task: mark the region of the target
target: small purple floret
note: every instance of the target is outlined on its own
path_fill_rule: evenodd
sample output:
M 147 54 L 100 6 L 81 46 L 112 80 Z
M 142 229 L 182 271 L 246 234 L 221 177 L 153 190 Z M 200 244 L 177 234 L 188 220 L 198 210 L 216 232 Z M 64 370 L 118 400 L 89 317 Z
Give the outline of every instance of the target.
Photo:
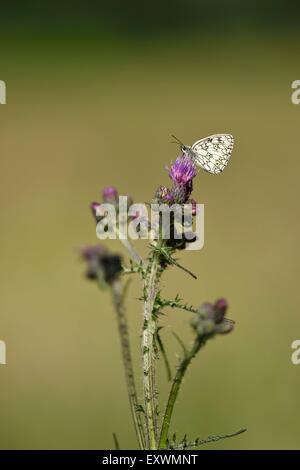
M 112 187 L 107 187 L 103 189 L 103 197 L 104 201 L 108 201 L 115 200 L 118 198 L 118 192 L 116 188 L 111 186 Z

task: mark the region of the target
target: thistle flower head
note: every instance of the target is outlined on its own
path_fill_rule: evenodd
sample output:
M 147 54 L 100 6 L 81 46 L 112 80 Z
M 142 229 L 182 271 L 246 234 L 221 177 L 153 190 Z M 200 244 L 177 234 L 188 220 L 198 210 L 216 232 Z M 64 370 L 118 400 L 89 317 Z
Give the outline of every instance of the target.
M 172 180 L 175 184 L 184 185 L 192 181 L 192 179 L 196 176 L 197 172 L 196 166 L 189 156 L 183 155 L 178 157 L 169 170 L 169 175 Z

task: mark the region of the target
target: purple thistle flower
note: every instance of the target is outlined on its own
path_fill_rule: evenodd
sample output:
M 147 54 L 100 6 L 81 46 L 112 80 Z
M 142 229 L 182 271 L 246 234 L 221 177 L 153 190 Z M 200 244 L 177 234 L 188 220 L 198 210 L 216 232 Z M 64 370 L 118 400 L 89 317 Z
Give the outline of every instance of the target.
M 169 175 L 175 184 L 181 184 L 185 185 L 191 182 L 194 177 L 196 176 L 197 172 L 196 166 L 189 156 L 183 155 L 181 155 L 183 156 L 178 157 L 169 170 Z
M 114 202 L 117 200 L 118 196 L 118 192 L 116 188 L 112 186 L 111 187 L 107 187 L 103 189 L 103 200 L 106 202 Z

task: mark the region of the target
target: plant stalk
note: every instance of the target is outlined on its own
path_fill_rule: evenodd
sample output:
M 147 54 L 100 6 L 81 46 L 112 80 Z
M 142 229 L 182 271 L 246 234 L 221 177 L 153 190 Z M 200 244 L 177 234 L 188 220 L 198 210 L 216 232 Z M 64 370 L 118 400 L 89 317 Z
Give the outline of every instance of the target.
M 122 227 L 119 227 L 115 228 L 115 233 L 117 237 L 126 249 L 128 252 L 133 261 L 135 261 L 137 263 L 142 263 L 143 260 L 142 259 L 133 246 L 126 236 L 124 236 L 124 234 L 121 228 Z
M 159 449 L 166 449 L 170 425 L 175 403 L 185 374 L 188 367 L 192 360 L 196 355 L 203 344 L 200 338 L 196 338 L 190 350 L 186 352 L 180 362 L 173 380 L 172 385 L 170 390 L 162 424 L 159 442 Z
M 132 417 L 140 449 L 145 449 L 145 440 L 143 423 L 141 417 L 138 407 L 139 406 L 136 388 L 131 354 L 129 337 L 128 328 L 124 305 L 124 290 L 122 282 L 118 279 L 112 283 L 112 294 L 116 312 L 117 314 L 118 327 L 121 343 L 121 348 L 127 386 L 129 400 Z
M 144 398 L 146 419 L 147 437 L 147 445 L 150 450 L 157 450 L 157 414 L 156 381 L 156 362 L 154 346 L 154 339 L 156 331 L 156 321 L 152 314 L 155 300 L 157 293 L 157 283 L 159 275 L 159 257 L 157 253 L 153 253 L 149 266 L 149 270 L 144 283 L 144 292 L 145 296 L 144 305 L 144 321 L 142 337 L 143 369 L 143 376 Z

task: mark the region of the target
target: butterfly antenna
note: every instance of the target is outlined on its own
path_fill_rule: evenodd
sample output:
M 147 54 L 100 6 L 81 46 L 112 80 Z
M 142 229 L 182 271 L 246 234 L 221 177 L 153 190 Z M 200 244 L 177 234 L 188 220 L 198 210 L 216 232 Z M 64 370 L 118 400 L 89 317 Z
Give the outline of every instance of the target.
M 172 143 L 179 144 L 180 145 L 184 145 L 175 135 L 171 135 L 171 137 L 172 137 L 176 140 L 171 142 Z

